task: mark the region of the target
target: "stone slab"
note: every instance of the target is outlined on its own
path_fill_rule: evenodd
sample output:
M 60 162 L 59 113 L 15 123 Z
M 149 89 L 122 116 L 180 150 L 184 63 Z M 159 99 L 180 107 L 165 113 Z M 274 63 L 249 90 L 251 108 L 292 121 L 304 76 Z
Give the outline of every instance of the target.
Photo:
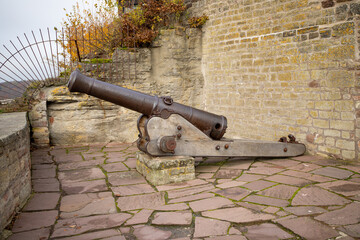
M 320 168 L 313 171 L 312 172 L 312 173 L 321 175 L 338 179 L 345 179 L 349 177 L 354 174 L 354 173 L 350 171 L 337 168 L 333 167 L 323 167 L 325 168 Z
M 159 212 L 155 213 L 154 217 L 152 221 L 152 224 L 159 225 L 190 225 L 192 222 L 192 214 L 190 211 L 186 211 L 184 212 Z
M 320 206 L 339 205 L 343 205 L 350 202 L 350 201 L 340 196 L 323 189 L 315 186 L 311 186 L 300 189 L 295 196 L 292 201 L 292 205 L 295 206 L 303 205 Z
M 119 197 L 117 201 L 118 205 L 118 207 L 122 210 L 120 211 L 125 211 L 145 208 L 150 209 L 157 206 L 161 206 L 165 205 L 165 193 L 163 192 L 159 192 L 155 193 L 148 194 L 133 196 Z
M 243 170 L 239 169 L 233 169 L 221 168 L 221 169 L 217 171 L 214 177 L 215 178 L 228 179 L 232 179 L 238 177 L 242 174 Z
M 108 189 L 105 179 L 101 179 L 99 180 L 95 180 L 80 182 L 63 182 L 62 185 L 62 190 L 67 194 L 76 194 L 87 193 L 98 192 L 107 191 Z
M 165 185 L 157 186 L 156 188 L 160 191 L 166 191 L 173 190 L 175 191 L 170 191 L 174 193 L 176 192 L 180 193 L 183 191 L 190 191 L 185 194 L 189 195 L 190 194 L 197 193 L 201 192 L 201 189 L 205 187 L 209 186 L 211 185 L 207 182 L 201 179 L 196 179 L 192 180 L 178 183 L 174 183 Z M 201 185 L 207 185 L 205 186 L 199 186 Z M 180 189 L 178 190 L 174 190 L 176 189 Z
M 150 183 L 156 186 L 161 185 L 172 183 L 176 183 L 190 180 L 195 179 L 195 175 L 194 158 L 187 156 L 180 156 L 158 157 L 152 157 L 149 155 L 138 151 L 137 155 L 136 167 L 137 171 L 143 175 Z
M 284 208 L 284 210 L 298 216 L 302 216 L 318 214 L 327 212 L 328 211 L 323 208 L 314 206 L 301 206 L 297 207 L 288 207 Z
M 355 224 L 359 223 L 360 215 L 360 203 L 356 202 L 354 202 L 349 204 L 343 208 L 328 212 L 315 217 L 315 219 L 332 225 L 346 225 Z
M 324 183 L 318 184 L 316 185 L 318 186 L 329 190 L 343 195 L 346 196 L 353 196 L 359 194 L 360 194 L 360 183 L 352 182 L 343 180 L 339 180 L 337 181 Z
M 245 187 L 249 189 L 254 191 L 258 191 L 269 187 L 274 185 L 277 184 L 272 182 L 261 180 L 256 180 L 258 181 L 254 181 L 243 185 L 243 187 Z
M 245 235 L 247 239 L 252 240 L 258 239 L 271 240 L 286 239 L 293 238 L 294 236 L 283 230 L 274 224 L 268 223 L 262 223 L 264 224 L 249 226 L 245 227 L 244 231 L 244 235 Z
M 153 210 L 152 210 L 145 209 L 141 210 L 137 213 L 130 219 L 127 221 L 125 225 L 128 226 L 128 225 L 145 224 L 148 222 L 150 216 L 152 215 L 153 211 Z
M 298 189 L 297 187 L 281 184 L 279 185 L 273 186 L 269 188 L 259 192 L 257 194 L 271 197 L 276 198 L 282 199 L 286 199 L 287 200 L 291 198 Z
M 219 189 L 214 190 L 211 192 L 218 194 L 227 198 L 232 199 L 238 201 L 246 197 L 247 195 L 251 194 L 251 191 L 242 188 L 234 187 L 235 188 Z
M 76 170 L 80 169 L 85 168 L 92 168 L 97 166 L 98 165 L 103 163 L 105 161 L 100 159 L 101 160 L 90 160 L 86 161 L 74 162 L 62 163 L 58 165 L 59 172 L 60 171 Z
M 76 236 L 71 237 L 57 238 L 57 240 L 92 240 L 103 239 L 107 239 L 110 237 L 114 237 L 118 240 L 124 240 L 126 239 L 122 236 L 122 233 L 115 229 L 107 229 L 109 230 L 95 231 L 97 232 L 86 233 Z
M 311 183 L 312 183 L 312 181 L 295 177 L 288 176 L 282 175 L 276 175 L 272 176 L 265 178 L 266 180 L 280 183 L 302 187 Z
M 43 228 L 39 229 L 30 231 L 16 233 L 10 236 L 7 240 L 44 240 L 49 238 L 50 232 L 50 228 Z
M 174 203 L 185 202 L 189 202 L 198 200 L 207 198 L 211 198 L 214 197 L 214 194 L 205 192 L 205 193 L 196 194 L 183 197 L 177 198 L 172 199 L 167 202 L 170 203 Z
M 279 220 L 278 223 L 289 229 L 295 233 L 301 236 L 302 238 L 312 240 L 325 240 L 339 236 L 338 232 L 331 228 L 331 227 L 324 224 L 320 222 L 314 220 L 309 217 L 298 217 L 300 218 L 296 218 Z
M 262 196 L 256 195 L 251 195 L 242 200 L 244 201 L 265 205 L 275 206 L 280 207 L 285 207 L 289 205 L 289 201 L 281 199 L 274 198 Z
M 190 208 L 195 212 L 199 212 L 209 210 L 221 208 L 225 207 L 229 207 L 234 206 L 234 203 L 231 201 L 225 198 L 219 197 L 212 197 L 214 198 L 210 198 L 196 201 L 192 202 L 189 203 Z
M 61 215 L 60 213 L 61 218 L 69 218 L 86 216 L 95 215 L 116 213 L 117 212 L 115 204 L 115 200 L 113 197 L 111 192 L 103 192 L 99 193 L 89 193 L 83 194 L 69 195 L 62 197 L 60 207 Z
M 145 179 L 142 175 L 135 171 L 126 171 L 124 172 L 119 172 L 109 173 L 107 174 L 109 183 L 113 186 L 118 186 L 125 185 L 136 184 L 147 183 Z
M 78 182 L 90 180 L 100 179 L 104 179 L 105 177 L 104 173 L 98 168 L 87 168 L 89 169 L 84 169 L 67 171 L 59 172 L 58 176 L 60 181 L 63 183 L 66 182 Z
M 147 240 L 155 240 L 153 239 L 162 240 L 166 240 L 171 238 L 169 237 L 173 234 L 172 233 L 171 231 L 165 231 L 158 228 L 152 227 L 154 226 L 148 226 L 140 225 L 133 228 L 135 228 L 135 229 L 133 234 L 138 238 L 136 239 Z
M 117 163 L 103 164 L 102 167 L 103 167 L 105 171 L 110 172 L 126 171 L 130 170 L 121 162 L 119 162 Z
M 111 214 L 94 216 L 78 218 L 71 218 L 62 220 L 58 220 L 54 228 L 51 238 L 62 237 L 76 235 L 87 232 L 91 231 L 107 229 L 116 227 L 122 225 L 125 221 L 131 217 L 131 215 L 126 213 L 114 213 L 116 214 Z
M 155 191 L 149 184 L 137 184 L 135 185 L 130 185 L 114 187 L 111 188 L 114 194 L 119 197 L 121 196 L 125 196 L 141 194 L 156 192 Z
M 56 166 L 52 166 L 51 168 L 40 169 L 36 169 L 32 170 L 32 179 L 37 179 L 50 178 L 54 178 L 56 175 Z
M 60 186 L 59 181 L 55 178 L 50 178 L 46 179 L 36 179 L 32 180 L 33 190 L 36 192 L 56 192 L 60 191 Z
M 206 217 L 218 219 L 231 222 L 238 223 L 246 223 L 262 221 L 266 221 L 276 218 L 273 215 L 264 213 L 257 212 L 241 207 L 237 207 L 233 208 L 229 208 L 221 209 L 210 211 L 202 212 L 202 215 Z
M 201 217 L 196 217 L 195 220 L 195 229 L 194 236 L 195 238 L 200 237 L 204 237 L 222 235 L 226 235 L 227 233 L 228 228 L 230 227 L 230 223 L 223 221 L 213 219 L 209 219 Z
M 20 213 L 19 218 L 16 220 L 12 229 L 13 232 L 20 232 L 25 231 L 42 228 L 48 227 L 54 224 L 58 216 L 58 211 L 54 210 L 50 211 L 33 212 L 25 213 L 27 212 Z
M 23 211 L 28 211 L 47 210 L 51 210 L 55 209 L 59 201 L 60 195 L 60 193 L 35 193 L 31 199 L 28 202 L 24 208 Z

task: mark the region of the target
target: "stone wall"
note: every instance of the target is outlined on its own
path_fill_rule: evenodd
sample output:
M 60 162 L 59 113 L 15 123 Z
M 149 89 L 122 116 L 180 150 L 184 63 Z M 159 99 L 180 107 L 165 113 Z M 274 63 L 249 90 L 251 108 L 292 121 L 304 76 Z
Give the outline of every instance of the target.
M 175 101 L 195 107 L 203 108 L 203 76 L 201 72 L 201 36 L 202 32 L 198 29 L 185 29 L 179 26 L 173 29 L 160 31 L 160 36 L 151 49 L 139 49 L 132 51 L 117 50 L 113 55 L 112 63 L 105 63 L 94 68 L 91 64 L 83 63 L 81 70 L 88 75 L 96 75 L 97 79 L 152 95 L 165 96 L 172 96 Z M 120 142 L 132 142 L 136 140 L 138 135 L 136 124 L 139 113 L 115 105 L 83 94 L 70 94 L 65 86 L 43 88 L 38 94 L 33 108 L 29 113 L 32 129 L 32 137 L 36 146 L 80 144 L 115 141 Z
M 26 113 L 10 113 L 6 114 L 0 114 L 0 233 L 13 217 L 14 212 L 23 206 L 30 195 L 31 191 L 31 181 L 30 168 L 31 164 L 30 159 L 30 136 Z
M 204 86 L 205 108 L 210 111 L 228 116 L 229 126 L 226 136 L 270 140 L 275 140 L 290 133 L 294 134 L 300 141 L 306 144 L 310 152 L 330 155 L 347 159 L 359 159 L 360 122 L 359 39 L 360 1 L 338 0 L 317 1 L 313 0 L 242 0 L 238 1 L 228 0 L 219 1 L 203 0 L 188 0 L 187 3 L 190 8 L 190 16 L 205 14 L 209 16 L 209 20 L 204 27 L 202 63 L 205 81 Z

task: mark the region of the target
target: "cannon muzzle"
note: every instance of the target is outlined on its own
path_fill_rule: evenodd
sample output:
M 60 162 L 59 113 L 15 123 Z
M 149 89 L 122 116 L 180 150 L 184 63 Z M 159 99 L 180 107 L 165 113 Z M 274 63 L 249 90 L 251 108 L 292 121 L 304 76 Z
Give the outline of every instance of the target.
M 69 92 L 81 92 L 102 99 L 143 114 L 149 117 L 156 116 L 166 119 L 173 114 L 178 114 L 184 118 L 208 136 L 215 140 L 221 139 L 225 133 L 227 126 L 227 120 L 225 116 L 218 115 L 194 108 L 174 102 L 171 97 L 163 97 L 153 96 L 118 86 L 94 79 L 81 74 L 79 70 L 75 70 L 71 75 L 68 84 Z

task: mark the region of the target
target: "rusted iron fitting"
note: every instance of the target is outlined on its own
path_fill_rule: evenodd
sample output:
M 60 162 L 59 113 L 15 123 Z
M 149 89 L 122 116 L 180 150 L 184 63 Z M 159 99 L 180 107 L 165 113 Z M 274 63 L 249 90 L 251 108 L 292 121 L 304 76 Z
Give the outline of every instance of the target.
M 166 153 L 174 153 L 176 148 L 176 142 L 175 137 L 171 136 L 165 136 L 160 139 L 159 146 L 160 150 Z

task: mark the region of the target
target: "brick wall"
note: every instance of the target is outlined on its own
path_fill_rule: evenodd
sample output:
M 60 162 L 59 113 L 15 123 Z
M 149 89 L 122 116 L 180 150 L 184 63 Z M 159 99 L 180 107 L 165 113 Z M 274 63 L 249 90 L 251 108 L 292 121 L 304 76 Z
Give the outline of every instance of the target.
M 207 110 L 226 115 L 229 121 L 229 126 L 227 136 L 257 139 L 275 140 L 290 133 L 294 134 L 300 141 L 306 144 L 310 152 L 331 155 L 346 159 L 359 159 L 360 121 L 360 72 L 359 53 L 360 1 L 332 0 L 321 1 L 309 0 L 241 0 L 237 1 L 227 0 L 218 1 L 204 0 L 187 0 L 191 15 L 209 15 L 209 20 L 203 28 L 203 56 L 202 63 L 205 80 L 205 104 Z

